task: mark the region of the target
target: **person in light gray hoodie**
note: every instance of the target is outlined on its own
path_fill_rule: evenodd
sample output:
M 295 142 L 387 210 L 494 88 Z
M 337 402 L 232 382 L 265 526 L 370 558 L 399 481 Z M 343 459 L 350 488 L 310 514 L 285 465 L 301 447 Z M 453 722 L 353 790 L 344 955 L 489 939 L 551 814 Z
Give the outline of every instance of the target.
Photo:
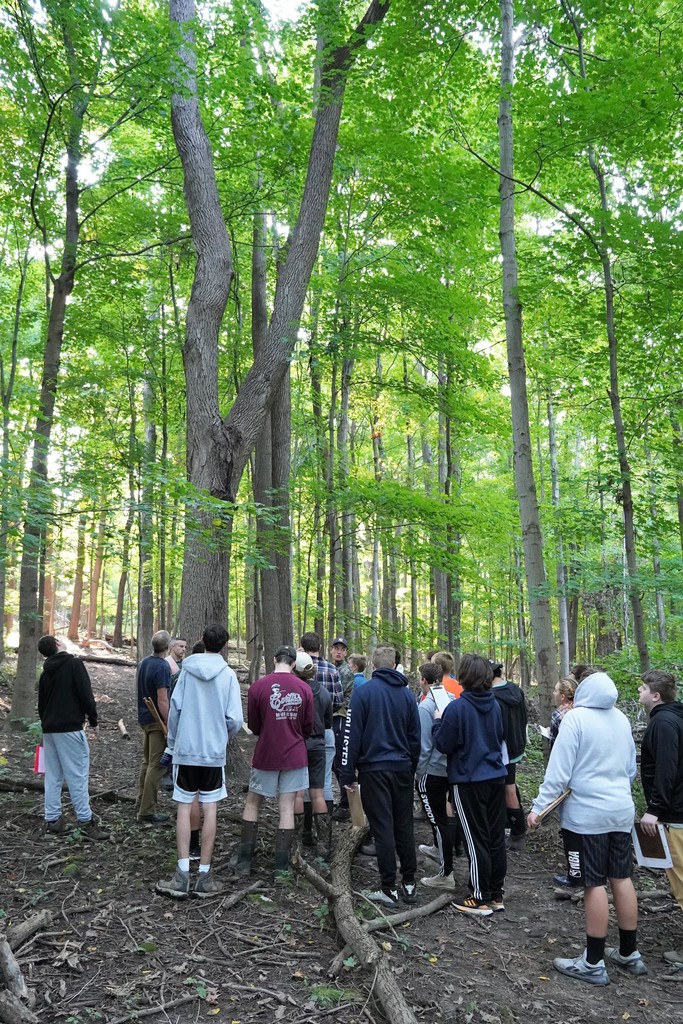
M 604 960 L 634 975 L 648 973 L 637 947 L 637 901 L 632 879 L 632 856 L 631 833 L 635 810 L 630 786 L 636 774 L 636 754 L 629 721 L 615 706 L 618 694 L 613 680 L 600 669 L 586 666 L 579 677 L 572 713 L 565 716 L 550 756 L 544 781 L 527 820 L 530 829 L 537 827 L 539 814 L 566 791 L 570 791 L 560 806 L 560 820 L 564 836 L 572 848 L 578 850 L 585 887 L 586 949 L 578 958 L 555 958 L 554 966 L 561 974 L 598 986 L 610 984 Z M 619 947 L 606 947 L 608 927 L 608 902 L 605 883 L 608 878 L 612 890 L 619 929 Z
M 197 799 L 202 806 L 203 812 L 200 862 L 193 894 L 203 897 L 220 893 L 224 886 L 211 874 L 211 859 L 216 833 L 217 803 L 226 797 L 225 779 L 226 749 L 228 741 L 244 725 L 240 688 L 235 673 L 227 664 L 220 653 L 227 643 L 228 634 L 222 626 L 209 626 L 202 635 L 207 653 L 192 655 L 184 660 L 179 678 L 173 692 L 168 720 L 166 758 L 172 757 L 174 780 L 173 798 L 177 805 L 177 827 L 178 867 L 173 879 L 157 883 L 157 891 L 175 898 L 186 898 L 190 890 L 189 866 L 191 829 L 191 808 Z

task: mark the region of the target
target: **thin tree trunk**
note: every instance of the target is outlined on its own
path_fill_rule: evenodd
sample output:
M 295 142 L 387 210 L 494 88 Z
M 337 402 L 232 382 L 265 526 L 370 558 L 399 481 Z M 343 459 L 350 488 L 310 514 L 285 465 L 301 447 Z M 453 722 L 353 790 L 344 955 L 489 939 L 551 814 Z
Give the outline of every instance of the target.
M 104 512 L 100 517 L 97 536 L 93 555 L 91 576 L 90 580 L 89 597 L 88 622 L 86 635 L 88 640 L 95 637 L 97 632 L 97 608 L 100 580 L 102 572 L 104 553 L 106 518 Z
M 85 548 L 86 516 L 82 514 L 79 518 L 77 537 L 77 550 L 71 613 L 68 631 L 68 639 L 75 643 L 79 643 L 79 626 L 81 614 L 83 586 L 86 552 Z
M 644 451 L 648 476 L 648 490 L 650 498 L 650 515 L 652 534 L 652 548 L 653 570 L 655 582 L 655 598 L 659 641 L 662 645 L 666 645 L 667 637 L 666 619 L 662 581 L 660 545 L 659 532 L 656 477 L 652 461 L 652 455 L 648 443 L 644 439 Z
M 604 170 L 599 162 L 593 146 L 589 143 L 587 148 L 589 164 L 598 185 L 602 215 L 600 219 L 600 243 L 599 250 L 602 267 L 605 303 L 605 317 L 609 351 L 610 380 L 609 395 L 614 424 L 621 481 L 620 495 L 624 525 L 624 542 L 627 571 L 627 590 L 632 611 L 634 639 L 638 650 L 641 674 L 649 669 L 649 656 L 642 605 L 638 588 L 638 570 L 635 540 L 634 510 L 629 457 L 621 406 L 619 383 L 618 348 L 614 310 L 614 290 L 607 224 L 609 217 L 609 208 Z M 583 41 L 583 31 L 567 0 L 562 0 L 562 5 L 576 35 L 581 76 L 588 90 Z
M 542 721 L 548 721 L 553 707 L 552 695 L 557 679 L 557 654 L 553 632 L 543 554 L 543 544 L 532 462 L 521 307 L 519 300 L 515 229 L 514 174 L 514 155 L 512 105 L 514 66 L 514 17 L 513 0 L 500 0 L 502 37 L 501 90 L 498 121 L 500 153 L 500 240 L 503 263 L 503 300 L 511 397 L 514 452 L 514 474 L 521 521 L 525 571 L 536 662 L 536 670 Z
M 154 632 L 153 554 L 154 544 L 154 528 L 153 524 L 154 490 L 152 479 L 152 473 L 156 455 L 157 434 L 154 419 L 154 398 L 150 381 L 146 379 L 143 386 L 143 409 L 145 432 L 145 440 L 143 460 L 141 468 L 141 497 L 139 519 L 139 566 L 138 589 L 138 632 L 137 655 L 139 661 L 151 652 L 151 638 Z
M 551 474 L 552 502 L 556 518 L 555 530 L 557 549 L 557 560 L 556 571 L 558 610 L 560 642 L 559 646 L 560 662 L 560 674 L 563 678 L 569 674 L 570 666 L 570 653 L 568 619 L 566 587 L 566 569 L 564 559 L 563 535 L 559 519 L 560 503 L 559 469 L 558 462 L 554 412 L 552 396 L 548 396 L 547 404 L 549 439 Z

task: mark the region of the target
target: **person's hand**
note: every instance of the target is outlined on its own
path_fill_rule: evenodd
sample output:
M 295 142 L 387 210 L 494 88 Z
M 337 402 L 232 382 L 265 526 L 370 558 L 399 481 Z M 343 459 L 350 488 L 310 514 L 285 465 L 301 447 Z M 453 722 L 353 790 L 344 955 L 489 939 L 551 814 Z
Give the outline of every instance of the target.
M 351 785 L 345 784 L 344 788 L 348 791 L 350 792 L 354 792 L 358 790 L 358 784 L 359 783 L 355 782 Z
M 434 713 L 433 717 L 435 722 L 441 719 L 443 714 L 442 710 L 441 710 L 437 708 Z
M 160 759 L 159 764 L 164 767 L 169 767 L 172 763 L 172 753 L 165 751 Z
M 640 824 L 646 835 L 654 836 L 657 831 L 658 819 L 656 815 L 647 812 L 640 818 Z
M 95 726 L 90 726 L 90 729 L 92 737 L 96 739 L 99 737 L 100 733 L 99 725 Z
M 529 830 L 533 830 L 538 827 L 539 823 L 539 815 L 532 811 L 527 815 L 527 826 Z

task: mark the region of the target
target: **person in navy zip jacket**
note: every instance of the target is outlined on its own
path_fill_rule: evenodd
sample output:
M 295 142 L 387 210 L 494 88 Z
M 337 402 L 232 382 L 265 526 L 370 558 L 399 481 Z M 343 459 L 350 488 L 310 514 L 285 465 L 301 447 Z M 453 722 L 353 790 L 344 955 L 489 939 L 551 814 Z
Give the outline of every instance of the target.
M 366 898 L 388 905 L 398 904 L 399 890 L 396 885 L 396 854 L 400 860 L 402 880 L 400 895 L 405 903 L 416 902 L 415 872 L 417 867 L 413 821 L 413 782 L 421 747 L 421 733 L 416 702 L 402 675 L 396 671 L 395 651 L 387 646 L 380 646 L 372 653 L 373 675 L 365 685 L 354 689 L 347 714 L 342 749 L 340 783 L 351 790 L 356 784 L 356 771 L 361 788 L 363 804 L 375 842 L 382 888 L 365 893 Z
M 504 882 L 507 867 L 505 843 L 506 814 L 505 783 L 507 771 L 503 763 L 503 722 L 498 702 L 492 693 L 493 671 L 490 662 L 475 653 L 462 656 L 459 669 L 459 680 L 463 688 L 462 696 L 448 705 L 434 725 L 434 747 L 447 755 L 448 778 L 452 788 L 453 804 L 462 826 L 470 869 L 470 895 L 452 905 L 461 912 L 482 916 L 504 910 L 503 898 Z

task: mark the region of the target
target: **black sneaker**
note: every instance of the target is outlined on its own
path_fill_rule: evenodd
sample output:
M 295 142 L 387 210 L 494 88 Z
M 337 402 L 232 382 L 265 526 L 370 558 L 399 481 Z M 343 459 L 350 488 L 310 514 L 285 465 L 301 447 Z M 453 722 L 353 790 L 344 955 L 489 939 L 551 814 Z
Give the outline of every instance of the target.
M 400 895 L 403 902 L 407 904 L 414 904 L 417 902 L 416 887 L 416 882 L 401 882 Z
M 190 846 L 189 853 L 189 860 L 195 862 L 200 860 L 201 854 L 201 848 L 199 843 Z
M 333 820 L 337 822 L 344 822 L 350 820 L 350 810 L 348 807 L 338 806 L 334 811 L 332 815 Z
M 45 832 L 55 835 L 62 835 L 66 829 L 64 818 L 61 816 L 56 819 L 50 821 L 46 821 L 44 827 Z

